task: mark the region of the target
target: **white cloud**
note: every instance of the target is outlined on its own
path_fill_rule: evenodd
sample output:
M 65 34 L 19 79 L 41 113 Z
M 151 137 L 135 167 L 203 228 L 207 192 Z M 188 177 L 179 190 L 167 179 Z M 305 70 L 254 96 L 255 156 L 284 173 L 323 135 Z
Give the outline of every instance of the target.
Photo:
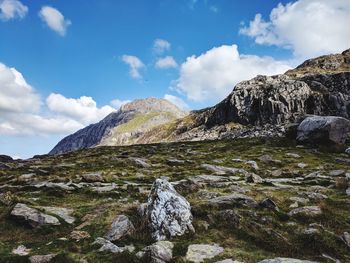
M 179 108 L 183 110 L 189 110 L 189 106 L 180 98 L 176 96 L 168 94 L 166 94 L 164 95 L 164 99 L 165 99 L 169 101 L 175 105 Z
M 215 6 L 211 6 L 209 7 L 210 11 L 211 11 L 215 13 L 218 13 L 219 12 L 219 8 Z
M 306 58 L 323 54 L 340 52 L 350 47 L 350 0 L 300 0 L 285 5 L 280 4 L 272 10 L 268 21 L 265 21 L 260 14 L 256 14 L 254 20 L 250 22 L 248 27 L 241 27 L 240 33 L 254 38 L 257 44 L 274 45 L 293 50 L 294 54 L 299 57 Z
M 140 69 L 144 68 L 145 66 L 141 60 L 138 57 L 129 55 L 123 55 L 122 58 L 123 62 L 124 62 L 129 65 L 130 68 L 129 73 L 131 77 L 135 79 L 139 79 L 143 77 L 141 76 L 140 72 Z
M 36 94 L 32 87 L 26 82 L 21 73 L 14 68 L 10 68 L 0 62 L 0 113 L 4 115 L 4 112 L 37 112 L 40 107 L 40 98 L 38 94 Z
M 46 101 L 49 110 L 53 113 L 57 113 L 61 115 L 75 120 L 85 125 L 97 122 L 113 111 L 116 110 L 110 106 L 106 105 L 100 108 L 98 108 L 96 103 L 92 97 L 82 96 L 77 99 L 71 98 L 67 98 L 60 94 L 51 93 L 47 98 Z
M 46 107 L 42 102 L 39 95 L 35 91 L 26 81 L 20 72 L 14 68 L 10 68 L 5 65 L 0 63 L 0 135 L 54 135 L 52 134 L 66 135 L 75 131 L 91 123 L 97 122 L 116 109 L 108 105 L 99 108 L 94 100 L 90 97 L 83 96 L 77 99 L 67 98 L 59 94 L 51 94 L 46 100 Z
M 22 4 L 20 1 L 16 0 L 0 0 L 0 20 L 6 21 L 17 18 L 20 19 L 24 18 L 28 11 L 28 7 Z
M 170 50 L 171 46 L 171 45 L 167 40 L 161 39 L 156 39 L 154 42 L 153 47 L 153 51 L 158 54 L 162 54 L 164 52 L 168 50 Z
M 179 66 L 172 56 L 167 56 L 163 58 L 160 58 L 156 61 L 155 66 L 157 68 L 161 69 L 176 68 Z
M 48 6 L 43 6 L 39 12 L 39 16 L 47 25 L 50 28 L 62 36 L 66 35 L 67 26 L 71 25 L 71 21 L 65 18 L 60 11 L 52 7 Z
M 112 106 L 116 109 L 118 109 L 123 105 L 127 103 L 131 102 L 131 100 L 123 100 L 115 99 L 110 102 L 111 106 Z
M 285 62 L 277 61 L 270 57 L 262 57 L 251 55 L 240 55 L 236 45 L 224 45 L 219 47 L 216 47 L 197 57 L 193 56 L 187 58 L 180 68 L 180 77 L 175 83 L 174 88 L 181 93 L 184 93 L 190 100 L 197 101 L 210 101 L 214 102 L 221 99 L 225 98 L 238 82 L 252 78 L 259 74 L 266 75 L 271 75 L 285 72 L 290 68 Z

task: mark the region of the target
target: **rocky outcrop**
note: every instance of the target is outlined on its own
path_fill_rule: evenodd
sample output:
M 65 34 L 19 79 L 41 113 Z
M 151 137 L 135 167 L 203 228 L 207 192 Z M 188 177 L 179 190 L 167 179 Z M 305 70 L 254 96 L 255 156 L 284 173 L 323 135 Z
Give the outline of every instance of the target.
M 150 230 L 153 238 L 158 241 L 177 236 L 183 235 L 187 232 L 194 232 L 194 228 L 192 224 L 192 220 L 191 207 L 187 200 L 182 196 L 178 194 L 174 188 L 166 179 L 162 178 L 155 181 L 148 199 L 147 209 L 146 213 Z
M 301 142 L 317 143 L 321 142 L 325 143 L 326 142 L 337 144 L 344 144 L 348 134 L 350 130 L 350 121 L 346 119 L 341 117 L 329 116 L 312 116 L 314 117 L 309 117 L 302 121 L 297 130 L 297 140 Z
M 117 111 L 110 114 L 98 123 L 90 125 L 63 139 L 51 150 L 49 154 L 60 154 L 76 150 L 102 145 L 121 145 L 130 144 L 144 133 L 157 126 L 165 124 L 178 118 L 184 117 L 187 113 L 181 110 L 165 99 L 148 98 L 133 101 L 124 105 Z

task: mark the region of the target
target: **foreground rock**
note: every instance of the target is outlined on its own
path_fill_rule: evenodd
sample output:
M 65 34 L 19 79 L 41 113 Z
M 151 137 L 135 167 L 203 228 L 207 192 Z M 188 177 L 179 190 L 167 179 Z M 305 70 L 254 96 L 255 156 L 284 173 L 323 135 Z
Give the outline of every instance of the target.
M 60 224 L 59 220 L 55 217 L 42 213 L 36 209 L 28 207 L 27 205 L 21 203 L 17 203 L 11 212 L 11 216 L 17 219 L 18 220 L 27 222 L 30 226 L 35 227 L 39 227 L 45 225 L 60 225 Z
M 144 262 L 161 263 L 170 262 L 172 259 L 172 251 L 174 246 L 172 242 L 166 241 L 159 241 L 147 247 L 146 247 L 141 251 L 137 253 L 137 255 L 143 263 Z
M 111 228 L 105 236 L 106 239 L 112 241 L 116 241 L 124 237 L 129 236 L 135 231 L 135 229 L 132 223 L 128 218 L 127 216 L 123 215 L 118 215 L 114 220 L 111 226 Z
M 204 261 L 204 260 L 213 258 L 218 255 L 225 251 L 224 250 L 223 248 L 216 244 L 211 245 L 205 244 L 193 244 L 188 247 L 188 250 L 186 256 L 186 260 L 192 262 L 199 263 Z
M 94 245 L 99 245 L 101 246 L 99 250 L 101 252 L 108 251 L 106 252 L 117 253 L 122 253 L 126 251 L 130 252 L 130 253 L 134 251 L 135 249 L 135 247 L 133 245 L 121 247 L 119 247 L 108 240 L 98 237 L 93 244 Z
M 148 199 L 147 209 L 146 213 L 151 234 L 154 239 L 158 241 L 177 236 L 181 236 L 187 232 L 194 232 L 194 228 L 192 224 L 192 217 L 190 205 L 186 199 L 177 193 L 173 186 L 165 179 L 157 179 L 154 183 Z
M 266 259 L 259 262 L 257 263 L 317 263 L 317 262 L 305 260 L 302 260 L 290 258 L 275 258 L 273 259 Z
M 309 117 L 302 121 L 298 128 L 297 137 L 298 142 L 319 143 L 331 143 L 339 145 L 344 144 L 348 134 L 350 130 L 350 121 L 346 119 L 341 117 L 329 116 L 312 116 L 314 117 Z

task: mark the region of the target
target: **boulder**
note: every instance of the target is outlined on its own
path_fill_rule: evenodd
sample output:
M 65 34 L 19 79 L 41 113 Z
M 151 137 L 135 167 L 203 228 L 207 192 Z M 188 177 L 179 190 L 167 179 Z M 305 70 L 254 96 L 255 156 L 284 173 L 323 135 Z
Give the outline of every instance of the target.
M 39 227 L 43 225 L 60 225 L 60 224 L 59 220 L 55 217 L 42 213 L 36 209 L 28 207 L 27 205 L 21 203 L 17 203 L 11 212 L 11 216 L 19 220 L 27 222 L 30 226 L 35 227 Z
M 216 244 L 211 245 L 207 244 L 193 244 L 188 247 L 188 249 L 186 255 L 186 260 L 192 262 L 198 263 L 203 262 L 207 259 L 211 259 L 224 252 L 224 248 L 223 248 Z
M 172 242 L 166 241 L 159 241 L 147 247 L 146 247 L 141 251 L 136 254 L 142 261 L 143 262 L 161 263 L 170 262 L 172 259 L 172 251 L 174 246 Z
M 191 207 L 187 200 L 184 197 L 177 193 L 173 186 L 165 179 L 161 178 L 156 180 L 153 185 L 148 200 L 147 209 L 147 213 L 148 224 L 153 238 L 158 241 L 177 236 L 183 235 L 187 232 L 194 232 L 194 228 L 192 224 L 192 218 Z
M 93 245 L 101 245 L 100 249 L 98 250 L 101 252 L 105 252 L 105 251 L 113 253 L 122 253 L 126 251 L 130 252 L 130 253 L 134 251 L 135 249 L 135 247 L 133 245 L 121 247 L 119 247 L 108 240 L 104 239 L 105 238 L 98 237 L 93 243 Z
M 24 245 L 19 245 L 18 247 L 12 250 L 12 254 L 18 255 L 21 256 L 25 256 L 29 254 L 31 250 L 31 249 L 26 248 Z
M 301 122 L 298 128 L 297 137 L 297 141 L 303 143 L 305 142 L 310 143 L 329 143 L 339 145 L 341 145 L 345 143 L 347 136 L 350 130 L 350 121 L 346 119 L 341 117 L 331 116 L 311 116 L 313 117 L 308 117 Z
M 246 176 L 246 182 L 251 183 L 263 183 L 264 181 L 259 175 L 252 173 L 250 173 L 250 174 Z
M 101 172 L 97 172 L 95 173 L 90 173 L 82 175 L 82 177 L 85 182 L 91 182 L 89 183 L 98 182 L 103 182 L 104 180 L 102 176 L 102 173 Z
M 75 211 L 73 209 L 60 207 L 40 207 L 40 209 L 41 209 L 48 213 L 53 214 L 57 216 L 58 216 L 63 219 L 66 223 L 71 224 L 75 222 L 75 218 L 70 215 Z
M 232 193 L 234 194 L 224 196 L 220 196 L 212 199 L 209 201 L 214 204 L 221 205 L 227 205 L 244 206 L 252 208 L 257 206 L 258 205 L 256 201 L 252 198 L 243 194 L 236 193 Z
M 116 241 L 122 239 L 123 237 L 130 236 L 135 230 L 135 229 L 132 223 L 127 216 L 123 215 L 118 215 L 113 221 L 110 229 L 105 236 L 106 239 L 112 241 Z
M 56 254 L 48 254 L 46 255 L 36 255 L 29 257 L 29 259 L 30 263 L 48 263 L 52 261 L 50 260 L 52 260 L 58 255 Z

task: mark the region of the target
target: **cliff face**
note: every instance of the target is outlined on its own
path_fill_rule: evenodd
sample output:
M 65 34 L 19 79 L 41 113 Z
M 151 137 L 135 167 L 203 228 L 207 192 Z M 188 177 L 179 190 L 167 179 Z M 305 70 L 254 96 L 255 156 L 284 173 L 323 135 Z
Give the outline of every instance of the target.
M 149 99 L 136 100 L 124 105 L 116 112 L 110 114 L 98 123 L 90 125 L 63 139 L 51 150 L 49 154 L 60 154 L 81 149 L 88 148 L 100 145 L 122 145 L 131 144 L 145 132 L 157 126 L 173 121 L 174 119 L 183 117 L 187 114 L 166 100 L 153 98 L 147 98 Z

